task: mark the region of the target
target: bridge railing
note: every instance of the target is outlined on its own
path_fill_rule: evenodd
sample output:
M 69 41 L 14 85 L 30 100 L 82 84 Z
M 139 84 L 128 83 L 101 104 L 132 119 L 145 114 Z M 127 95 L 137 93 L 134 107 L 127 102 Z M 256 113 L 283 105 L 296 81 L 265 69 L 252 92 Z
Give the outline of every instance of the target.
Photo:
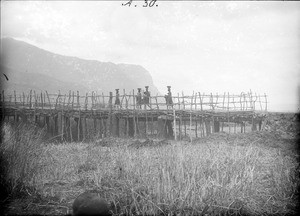
M 139 104 L 136 96 L 133 91 L 128 94 L 124 93 L 117 96 L 115 95 L 110 95 L 110 96 L 93 92 L 82 94 L 78 92 L 70 92 L 66 94 L 59 93 L 55 94 L 50 94 L 46 91 L 37 92 L 32 90 L 26 93 L 24 92 L 6 92 L 2 91 L 0 95 L 1 106 L 6 108 L 25 109 L 33 109 L 84 110 L 135 110 L 164 110 L 168 109 L 183 110 L 216 111 L 267 111 L 267 105 L 268 103 L 266 94 L 261 95 L 251 92 L 236 94 L 231 94 L 227 93 L 221 94 L 207 94 L 198 92 L 194 92 L 191 96 L 186 96 L 182 93 L 181 95 L 177 94 L 172 96 L 171 99 L 161 95 L 151 96 L 146 101 L 142 99 Z

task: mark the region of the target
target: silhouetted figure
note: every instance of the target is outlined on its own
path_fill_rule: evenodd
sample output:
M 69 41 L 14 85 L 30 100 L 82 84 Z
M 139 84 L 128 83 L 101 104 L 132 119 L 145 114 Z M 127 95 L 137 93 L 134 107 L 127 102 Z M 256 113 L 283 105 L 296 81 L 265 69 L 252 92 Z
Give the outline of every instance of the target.
M 143 101 L 142 102 L 142 97 L 141 88 L 138 88 L 138 92 L 136 96 L 136 102 L 137 108 L 140 108 L 141 110 L 141 106 Z
M 168 110 L 170 105 L 173 109 L 173 103 L 172 99 L 171 86 L 167 86 L 168 90 L 168 92 L 166 96 L 165 94 L 166 106 L 167 104 L 167 108 Z
M 89 216 L 106 216 L 110 215 L 109 210 L 109 204 L 102 198 L 101 198 L 99 194 L 94 192 L 85 192 L 81 194 L 80 194 L 75 200 L 72 207 L 73 207 L 73 215 L 76 216 L 80 216 L 84 215 Z
M 121 107 L 120 106 L 119 92 L 119 89 L 116 89 L 116 93 L 115 106 L 117 108 Z
M 143 101 L 145 105 L 145 109 L 146 107 L 147 104 L 150 108 L 149 104 L 150 100 L 150 91 L 148 90 L 149 86 L 145 86 L 146 90 L 144 93 L 143 97 Z
M 109 92 L 109 96 L 108 107 L 111 108 L 112 108 L 112 104 L 113 94 L 112 92 Z

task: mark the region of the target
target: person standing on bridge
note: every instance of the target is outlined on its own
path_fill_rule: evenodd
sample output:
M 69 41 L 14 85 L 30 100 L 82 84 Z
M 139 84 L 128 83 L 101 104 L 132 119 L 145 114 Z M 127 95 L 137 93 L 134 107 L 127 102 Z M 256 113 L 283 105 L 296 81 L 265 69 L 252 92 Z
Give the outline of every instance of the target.
M 136 96 L 136 104 L 137 108 L 141 109 L 142 101 L 142 99 L 141 88 L 138 88 L 138 92 Z
M 172 99 L 171 86 L 167 86 L 168 90 L 168 91 L 167 95 L 165 95 L 166 105 L 167 105 L 167 109 L 169 109 L 170 105 L 173 109 L 173 103 Z
M 150 100 L 150 91 L 148 90 L 149 86 L 145 86 L 146 90 L 144 93 L 143 97 L 143 101 L 145 105 L 145 110 L 147 105 L 148 106 L 151 108 L 149 104 Z
M 116 89 L 116 93 L 115 106 L 116 108 L 120 108 L 120 104 L 119 93 L 119 89 Z

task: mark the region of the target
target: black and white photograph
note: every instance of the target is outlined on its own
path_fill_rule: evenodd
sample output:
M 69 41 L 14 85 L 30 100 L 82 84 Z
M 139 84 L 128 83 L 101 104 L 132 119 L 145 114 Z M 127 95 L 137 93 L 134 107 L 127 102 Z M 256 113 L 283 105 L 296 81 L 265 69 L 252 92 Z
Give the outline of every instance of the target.
M 1 136 L 0 153 L 0 215 L 157 215 L 161 216 L 260 215 L 299 215 L 300 179 L 299 125 L 300 121 L 300 1 L 199 1 L 167 0 L 63 1 L 18 1 L 2 0 L 1 4 L 0 115 Z

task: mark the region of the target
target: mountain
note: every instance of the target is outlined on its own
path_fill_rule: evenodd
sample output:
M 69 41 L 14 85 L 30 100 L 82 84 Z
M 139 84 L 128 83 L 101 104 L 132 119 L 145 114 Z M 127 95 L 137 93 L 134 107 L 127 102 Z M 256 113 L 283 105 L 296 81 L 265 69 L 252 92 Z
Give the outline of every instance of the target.
M 59 89 L 62 93 L 70 91 L 79 91 L 83 93 L 93 91 L 102 92 L 106 95 L 111 91 L 115 93 L 115 89 L 120 89 L 120 93 L 123 93 L 123 88 L 128 93 L 134 89 L 136 93 L 138 88 L 143 88 L 147 85 L 153 96 L 160 93 L 153 83 L 152 77 L 148 71 L 141 66 L 129 64 L 116 64 L 109 62 L 102 62 L 94 60 L 86 60 L 75 57 L 64 56 L 50 52 L 29 44 L 25 42 L 16 40 L 11 38 L 1 38 L 1 71 L 5 73 L 8 77 L 10 81 L 6 81 L 4 76 L 1 76 L 1 84 L 8 90 L 24 91 L 35 90 L 46 90 L 52 93 L 57 93 Z

